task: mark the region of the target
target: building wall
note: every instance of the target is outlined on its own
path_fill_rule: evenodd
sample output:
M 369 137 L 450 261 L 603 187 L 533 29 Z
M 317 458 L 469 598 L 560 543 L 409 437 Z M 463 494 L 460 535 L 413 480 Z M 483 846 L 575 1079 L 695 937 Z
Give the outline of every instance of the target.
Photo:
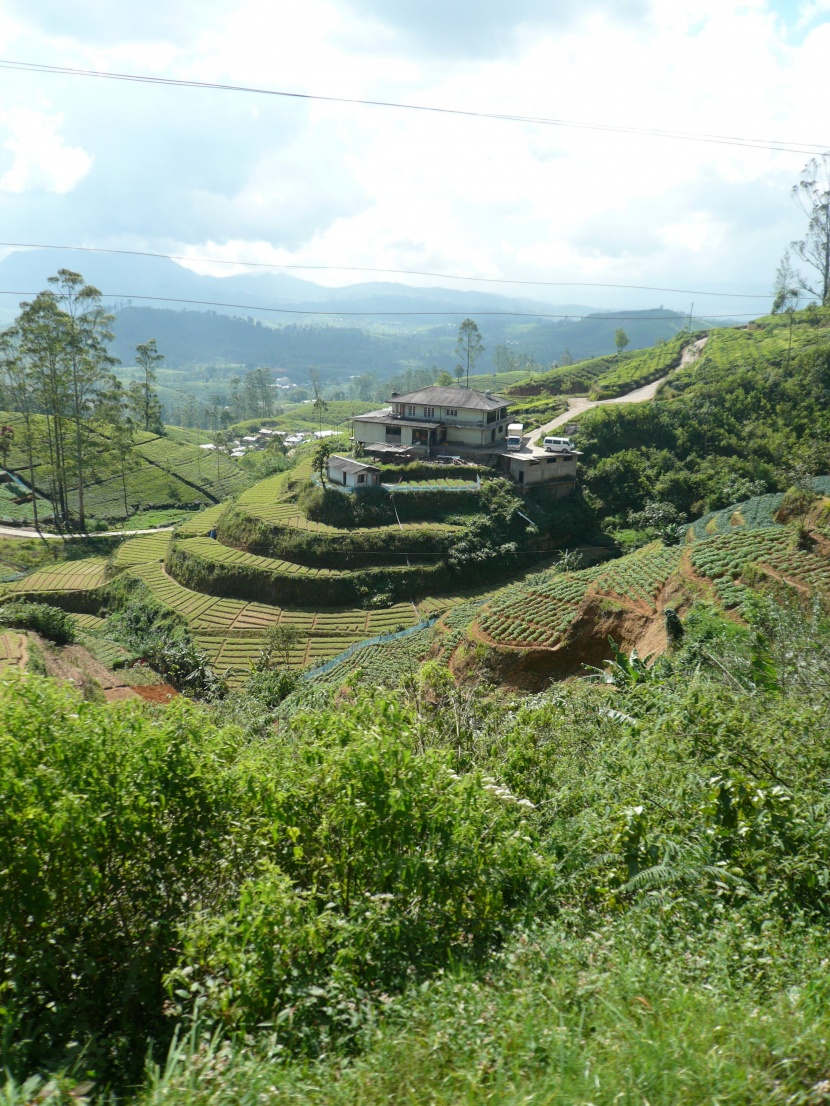
M 539 484 L 566 479 L 572 479 L 576 478 L 577 462 L 576 456 L 570 455 L 550 455 L 552 456 L 535 458 L 531 461 L 523 458 L 510 457 L 510 472 L 513 480 L 526 486 Z M 520 482 L 519 473 L 524 473 L 524 478 Z
M 364 444 L 374 444 L 386 442 L 385 426 L 374 423 L 363 423 L 355 422 L 353 425 L 354 436 L 356 440 Z M 403 443 L 400 444 L 409 444 L 409 442 Z

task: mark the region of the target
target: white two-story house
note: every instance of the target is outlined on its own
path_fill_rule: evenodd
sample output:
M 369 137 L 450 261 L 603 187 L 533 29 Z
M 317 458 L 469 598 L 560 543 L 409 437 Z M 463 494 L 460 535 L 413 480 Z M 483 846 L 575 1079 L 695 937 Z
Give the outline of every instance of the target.
M 506 401 L 489 393 L 458 387 L 433 386 L 415 392 L 399 395 L 393 393 L 389 408 L 354 417 L 352 421 L 354 439 L 369 448 L 379 445 L 422 448 L 427 452 L 434 447 L 475 447 L 500 446 L 504 444 L 508 419 Z

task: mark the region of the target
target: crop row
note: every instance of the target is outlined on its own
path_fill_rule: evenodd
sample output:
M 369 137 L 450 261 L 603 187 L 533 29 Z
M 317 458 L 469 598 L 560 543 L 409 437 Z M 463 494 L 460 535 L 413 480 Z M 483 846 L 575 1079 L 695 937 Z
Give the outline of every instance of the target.
M 233 686 L 244 682 L 262 650 L 264 638 L 260 637 L 234 637 L 223 635 L 197 632 L 195 636 L 198 645 L 207 655 L 212 666 L 219 671 L 231 669 L 230 681 Z M 335 657 L 350 645 L 361 638 L 335 637 L 310 637 L 290 650 L 288 655 L 289 665 L 296 667 L 303 667 Z
M 418 620 L 412 605 L 403 603 L 387 609 L 371 611 L 357 609 L 315 610 L 292 609 L 231 599 L 224 599 L 188 590 L 167 575 L 160 563 L 149 563 L 129 570 L 136 576 L 142 579 L 161 603 L 183 616 L 194 629 L 231 632 L 264 630 L 274 625 L 292 625 L 308 635 L 362 637 L 387 632 L 389 628 L 408 627 Z
M 611 563 L 596 574 L 593 589 L 600 594 L 609 594 L 653 607 L 655 598 L 679 564 L 682 551 L 677 547 L 663 547 L 658 545 L 645 548 Z
M 764 557 L 764 561 L 778 573 L 788 579 L 802 583 L 814 591 L 830 592 L 830 563 L 824 558 L 805 550 L 781 548 Z
M 35 571 L 27 576 L 8 585 L 9 591 L 26 593 L 33 592 L 43 592 L 82 591 L 99 587 L 105 582 L 106 572 L 106 562 L 99 558 L 66 562 Z
M 723 576 L 738 577 L 745 563 L 765 560 L 773 553 L 789 546 L 791 535 L 785 528 L 771 528 L 747 531 L 742 529 L 691 545 L 690 558 L 694 569 L 701 574 L 713 579 Z
M 327 672 L 308 677 L 313 681 L 336 687 L 344 683 L 363 683 L 375 687 L 388 687 L 399 688 L 406 677 L 413 675 L 429 654 L 433 638 L 432 628 L 425 629 L 391 642 L 369 643 L 359 646 L 349 655 Z
M 21 665 L 26 656 L 26 639 L 24 635 L 10 631 L 2 631 L 0 635 L 0 668 L 6 668 Z
M 653 609 L 655 598 L 679 563 L 681 550 L 655 544 L 617 561 L 572 573 L 560 573 L 555 570 L 534 574 L 526 580 L 499 591 L 480 617 L 480 629 L 498 643 L 514 646 L 553 646 L 566 634 L 587 594 L 610 595 L 645 604 Z
M 171 531 L 161 531 L 154 534 L 141 535 L 127 540 L 117 549 L 113 557 L 114 564 L 120 568 L 124 568 L 146 563 L 150 561 L 163 561 L 171 536 Z
M 190 553 L 196 554 L 209 562 L 238 565 L 249 568 L 262 570 L 276 574 L 309 576 L 313 578 L 320 577 L 342 577 L 343 573 L 335 569 L 316 568 L 280 559 L 270 558 L 256 555 L 224 545 L 210 538 L 196 537 L 187 539 L 181 543 L 181 548 Z
M 551 647 L 564 635 L 576 616 L 578 609 L 574 604 L 558 604 L 548 603 L 531 617 L 516 615 L 512 616 L 508 613 L 487 611 L 480 619 L 480 626 L 483 632 L 500 644 L 516 646 L 528 646 L 539 645 Z
M 220 503 L 198 512 L 177 527 L 176 534 L 185 537 L 196 536 L 207 536 L 212 529 L 216 528 L 221 517 L 227 509 L 227 504 Z

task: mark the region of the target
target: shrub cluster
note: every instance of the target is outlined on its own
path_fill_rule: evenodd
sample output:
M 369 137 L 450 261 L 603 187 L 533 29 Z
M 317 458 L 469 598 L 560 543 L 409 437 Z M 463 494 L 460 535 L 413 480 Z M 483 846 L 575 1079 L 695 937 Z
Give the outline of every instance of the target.
M 345 529 L 391 525 L 399 521 L 416 521 L 427 519 L 433 522 L 440 522 L 451 516 L 476 512 L 480 506 L 480 494 L 478 489 L 453 491 L 448 489 L 414 490 L 394 494 L 380 487 L 368 488 L 355 494 L 348 494 L 329 488 L 323 489 L 309 484 L 301 493 L 298 504 L 309 519 Z
M 235 508 L 224 515 L 218 527 L 219 538 L 225 544 L 241 548 L 258 555 L 278 558 L 313 567 L 344 569 L 376 566 L 385 562 L 397 565 L 401 563 L 401 554 L 405 553 L 415 560 L 419 557 L 446 553 L 454 539 L 452 534 L 425 526 L 420 530 L 384 531 L 381 539 L 377 534 L 356 531 L 327 534 L 272 526 Z
M 69 614 L 59 608 L 46 603 L 20 600 L 4 603 L 0 608 L 0 626 L 4 626 L 33 631 L 60 645 L 71 643 L 75 640 L 75 625 Z
M 16 1072 L 63 1067 L 83 1047 L 85 1067 L 127 1082 L 137 1074 L 150 1039 L 162 1050 L 175 1024 L 168 1015 L 207 1017 L 231 1030 L 252 1030 L 266 1021 L 289 1049 L 318 1053 L 330 1038 L 353 1035 L 382 996 L 449 964 L 481 956 L 542 903 L 548 872 L 524 827 L 527 810 L 474 775 L 457 776 L 442 752 L 417 753 L 419 738 L 411 717 L 389 702 L 378 701 L 298 719 L 285 739 L 271 737 L 248 747 L 234 730 L 218 731 L 198 709 L 180 700 L 153 722 L 138 706 L 114 712 L 79 700 L 68 690 L 34 677 L 0 685 L 0 733 L 14 737 L 0 742 L 0 910 L 5 934 L 0 954 L 0 1033 L 8 1045 L 5 1061 Z

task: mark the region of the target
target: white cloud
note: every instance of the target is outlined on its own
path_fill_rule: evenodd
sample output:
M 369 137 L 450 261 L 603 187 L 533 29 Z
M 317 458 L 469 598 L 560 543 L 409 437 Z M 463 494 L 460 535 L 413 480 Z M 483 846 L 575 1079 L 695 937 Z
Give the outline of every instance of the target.
M 0 218 L 56 241 L 70 224 L 78 241 L 266 261 L 414 268 L 535 279 L 681 284 L 768 284 L 781 251 L 801 226 L 787 195 L 807 155 L 426 113 L 0 72 L 11 165 L 1 165 Z M 84 29 L 98 0 L 73 8 L 74 39 L 55 13 L 26 21 L 26 4 L 14 0 L 20 32 L 10 48 L 15 56 L 66 64 L 370 99 L 749 137 L 827 141 L 824 85 L 830 23 L 819 20 L 825 0 L 811 4 L 811 29 L 792 39 L 778 0 L 633 0 L 629 3 L 523 0 L 516 4 L 402 0 L 211 0 L 209 7 L 189 6 L 187 26 L 170 24 L 155 0 L 142 20 L 113 19 L 106 34 Z M 342 284 L 360 277 L 333 273 L 323 279 Z M 464 22 L 480 20 L 464 38 Z M 72 139 L 61 139 L 62 116 Z
M 0 178 L 0 192 L 18 193 L 37 192 L 68 193 L 90 172 L 94 158 L 80 146 L 68 147 L 60 133 L 64 120 L 62 114 L 49 115 L 21 108 L 6 111 L 0 118 L 9 134 L 2 146 L 12 154 L 12 163 Z

